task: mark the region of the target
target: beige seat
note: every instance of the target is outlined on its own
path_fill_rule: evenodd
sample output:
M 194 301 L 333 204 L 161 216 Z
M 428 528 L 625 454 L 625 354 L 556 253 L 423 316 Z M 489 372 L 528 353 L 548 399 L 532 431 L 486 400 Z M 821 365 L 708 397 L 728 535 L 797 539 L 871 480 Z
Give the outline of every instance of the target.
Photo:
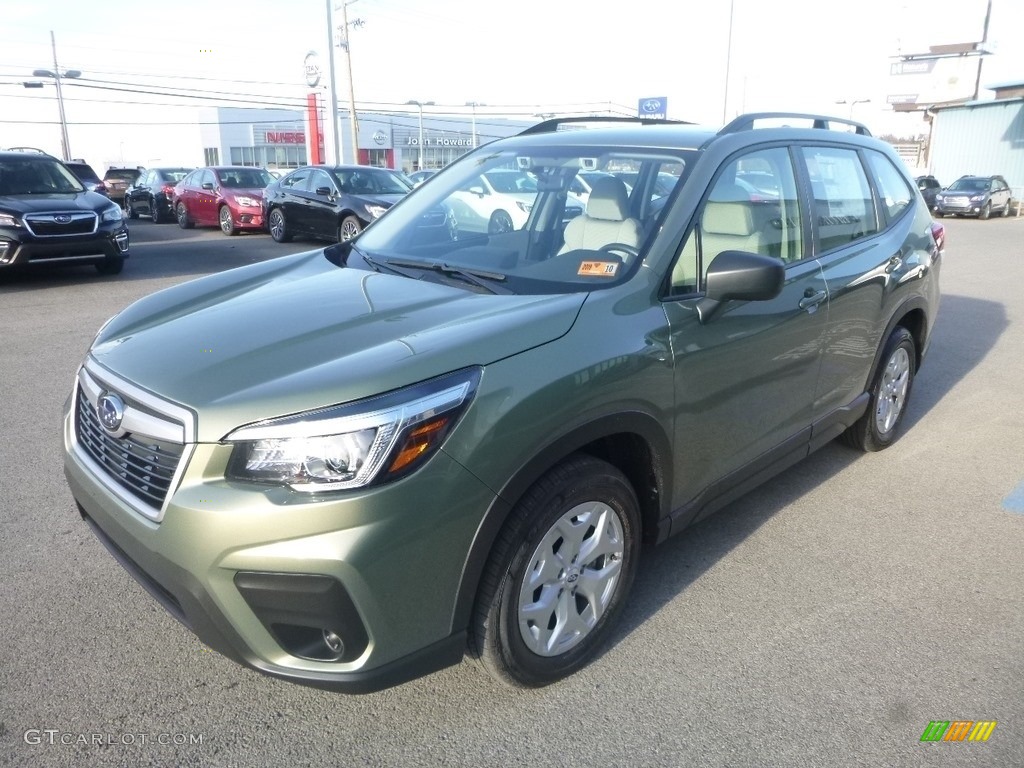
M 705 270 L 715 256 L 726 250 L 738 250 L 766 254 L 764 239 L 761 231 L 755 223 L 752 206 L 749 202 L 720 202 L 708 201 L 701 220 L 703 261 Z
M 604 177 L 595 182 L 588 200 L 585 213 L 571 220 L 566 227 L 564 235 L 565 243 L 559 254 L 578 249 L 598 250 L 603 246 L 613 243 L 620 243 L 636 248 L 640 246 L 642 230 L 639 221 L 629 216 L 628 193 L 625 185 L 620 179 L 613 177 Z

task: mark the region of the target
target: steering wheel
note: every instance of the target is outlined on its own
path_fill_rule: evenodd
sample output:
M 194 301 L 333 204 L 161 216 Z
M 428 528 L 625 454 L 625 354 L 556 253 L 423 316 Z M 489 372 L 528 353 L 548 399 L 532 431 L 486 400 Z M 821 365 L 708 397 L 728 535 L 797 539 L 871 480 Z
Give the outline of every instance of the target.
M 614 242 L 603 245 L 599 250 L 602 252 L 618 252 L 635 257 L 639 255 L 639 252 L 637 248 L 624 243 Z

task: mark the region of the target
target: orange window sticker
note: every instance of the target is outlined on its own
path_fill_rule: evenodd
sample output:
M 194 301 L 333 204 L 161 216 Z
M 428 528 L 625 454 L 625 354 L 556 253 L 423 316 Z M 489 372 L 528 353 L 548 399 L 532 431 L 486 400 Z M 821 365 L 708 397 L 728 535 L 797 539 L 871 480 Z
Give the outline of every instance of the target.
M 615 277 L 619 266 L 619 262 L 591 261 L 582 261 L 578 270 L 578 275 L 585 276 Z

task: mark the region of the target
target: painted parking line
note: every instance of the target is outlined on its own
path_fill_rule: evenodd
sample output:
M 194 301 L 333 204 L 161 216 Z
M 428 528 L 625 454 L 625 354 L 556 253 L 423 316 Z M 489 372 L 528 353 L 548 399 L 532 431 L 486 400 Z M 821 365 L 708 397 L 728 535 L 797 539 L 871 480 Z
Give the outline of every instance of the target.
M 1024 514 L 1024 481 L 1022 481 L 1004 498 L 1003 503 L 1004 509 L 1019 514 Z

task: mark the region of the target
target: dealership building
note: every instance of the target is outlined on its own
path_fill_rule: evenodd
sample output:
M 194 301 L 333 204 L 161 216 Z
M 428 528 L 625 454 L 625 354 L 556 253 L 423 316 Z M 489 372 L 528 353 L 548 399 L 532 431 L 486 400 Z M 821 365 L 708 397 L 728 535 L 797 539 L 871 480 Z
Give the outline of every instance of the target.
M 357 163 L 411 172 L 423 168 L 441 168 L 469 152 L 476 146 L 515 134 L 537 122 L 511 120 L 489 116 L 435 115 L 412 113 L 381 113 L 359 112 L 357 116 Z M 324 161 L 323 109 L 297 110 L 229 108 L 204 109 L 200 126 L 204 165 L 242 165 L 284 170 Z M 339 133 L 341 156 L 350 162 L 353 155 L 350 122 L 346 113 L 340 120 Z M 319 141 L 315 147 L 309 138 L 319 135 Z

